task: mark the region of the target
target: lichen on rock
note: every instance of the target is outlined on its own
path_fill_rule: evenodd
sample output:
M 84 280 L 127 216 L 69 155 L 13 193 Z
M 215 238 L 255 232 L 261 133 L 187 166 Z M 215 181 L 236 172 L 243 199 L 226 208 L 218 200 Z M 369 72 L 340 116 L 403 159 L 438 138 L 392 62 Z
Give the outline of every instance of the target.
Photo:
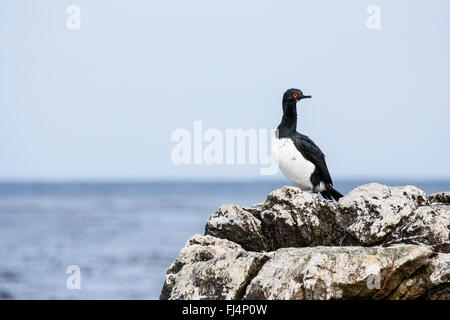
M 265 202 L 246 209 L 235 205 L 224 205 L 212 214 L 206 223 L 204 236 L 196 235 L 192 237 L 169 268 L 161 294 L 161 299 L 414 299 L 418 298 L 435 299 L 450 299 L 450 193 L 446 192 L 428 196 L 421 190 L 413 186 L 391 187 L 378 184 L 368 184 L 356 188 L 337 203 L 320 199 L 317 195 L 304 192 L 294 187 L 284 187 L 270 193 Z

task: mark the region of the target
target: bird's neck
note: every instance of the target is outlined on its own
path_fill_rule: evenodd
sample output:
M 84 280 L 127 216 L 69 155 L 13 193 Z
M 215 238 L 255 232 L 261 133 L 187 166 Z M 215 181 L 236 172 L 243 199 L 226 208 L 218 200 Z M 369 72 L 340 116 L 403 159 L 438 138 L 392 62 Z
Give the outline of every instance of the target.
M 278 128 L 279 130 L 280 137 L 283 137 L 288 136 L 296 132 L 297 120 L 297 112 L 296 103 L 283 103 L 283 116 L 280 124 Z

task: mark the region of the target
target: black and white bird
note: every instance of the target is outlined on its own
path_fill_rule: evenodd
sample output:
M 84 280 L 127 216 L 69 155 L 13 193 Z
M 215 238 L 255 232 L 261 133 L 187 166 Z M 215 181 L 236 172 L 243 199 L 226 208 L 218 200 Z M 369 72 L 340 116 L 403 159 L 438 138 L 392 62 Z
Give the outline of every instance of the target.
M 344 196 L 333 188 L 333 183 L 326 164 L 325 156 L 322 152 L 309 137 L 296 131 L 297 121 L 297 102 L 303 99 L 312 97 L 304 95 L 302 91 L 298 89 L 289 89 L 284 93 L 282 102 L 283 112 L 283 116 L 272 145 L 272 150 L 280 169 L 293 185 L 304 191 L 310 191 L 314 193 L 320 192 L 325 199 L 332 200 L 337 200 Z

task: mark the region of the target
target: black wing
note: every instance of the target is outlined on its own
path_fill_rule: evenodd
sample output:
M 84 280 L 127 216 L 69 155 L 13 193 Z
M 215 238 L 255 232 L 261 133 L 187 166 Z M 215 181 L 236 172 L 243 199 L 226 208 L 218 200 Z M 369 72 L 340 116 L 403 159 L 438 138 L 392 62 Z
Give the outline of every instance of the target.
M 317 170 L 312 175 L 318 175 L 318 177 L 312 177 L 315 178 L 319 178 L 320 181 L 311 181 L 315 184 L 319 184 L 322 180 L 326 184 L 333 185 L 332 180 L 327 167 L 325 159 L 325 156 L 319 148 L 309 137 L 296 132 L 293 137 L 294 144 L 298 151 L 302 154 L 304 158 L 308 160 L 314 164 Z

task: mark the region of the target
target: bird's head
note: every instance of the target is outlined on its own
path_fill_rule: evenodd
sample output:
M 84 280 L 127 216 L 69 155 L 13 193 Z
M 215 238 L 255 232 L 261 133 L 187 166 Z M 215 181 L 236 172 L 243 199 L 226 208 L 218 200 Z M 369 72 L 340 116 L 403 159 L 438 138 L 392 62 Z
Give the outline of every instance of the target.
M 284 93 L 283 98 L 283 105 L 290 104 L 295 104 L 302 99 L 309 98 L 311 98 L 312 97 L 308 95 L 304 95 L 302 91 L 298 89 L 292 88 L 293 89 L 289 89 Z

